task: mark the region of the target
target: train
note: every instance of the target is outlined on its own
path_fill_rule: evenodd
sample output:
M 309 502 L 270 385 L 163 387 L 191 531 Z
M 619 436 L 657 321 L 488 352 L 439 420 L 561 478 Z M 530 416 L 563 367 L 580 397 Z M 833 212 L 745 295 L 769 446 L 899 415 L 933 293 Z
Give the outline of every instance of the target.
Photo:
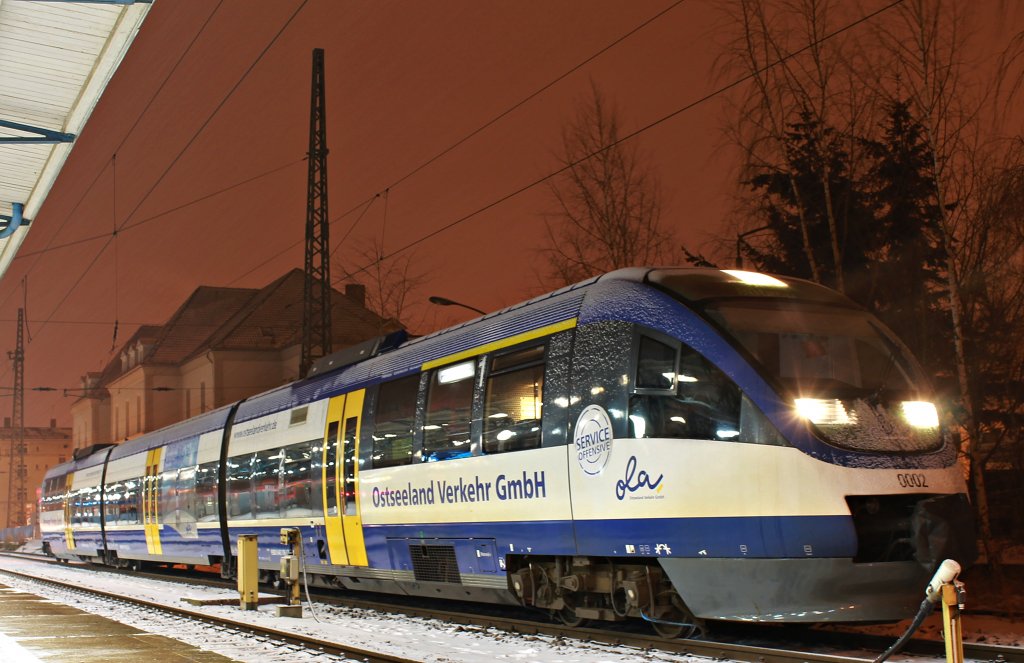
M 113 446 L 98 446 L 46 472 L 39 509 L 44 549 L 56 558 L 135 568 L 148 564 L 218 565 L 225 578 L 235 572 L 239 535 L 256 535 L 262 580 L 273 581 L 289 548 L 280 542 L 283 527 L 300 530 L 300 566 L 307 582 L 319 586 L 526 606 L 542 610 L 563 622 L 645 620 L 666 638 L 695 633 L 711 621 L 846 622 L 899 620 L 914 615 L 931 573 L 945 557 L 971 562 L 977 541 L 955 436 L 945 425 L 933 391 L 911 353 L 878 319 L 840 293 L 806 280 L 747 271 L 684 267 L 640 267 L 617 270 L 417 339 L 394 333 L 319 359 L 305 378 Z

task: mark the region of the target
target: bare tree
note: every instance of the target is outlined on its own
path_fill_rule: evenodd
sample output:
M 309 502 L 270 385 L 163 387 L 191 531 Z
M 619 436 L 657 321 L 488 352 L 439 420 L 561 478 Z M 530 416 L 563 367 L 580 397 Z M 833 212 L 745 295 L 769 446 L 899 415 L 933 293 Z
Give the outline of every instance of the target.
M 888 84 L 909 100 L 911 111 L 923 126 L 932 164 L 935 197 L 940 216 L 940 235 L 946 259 L 946 288 L 953 333 L 954 363 L 963 414 L 961 424 L 966 436 L 963 444 L 969 457 L 983 542 L 991 542 L 987 494 L 981 466 L 976 394 L 972 390 L 966 346 L 967 325 L 963 295 L 963 264 L 957 259 L 964 246 L 958 246 L 959 230 L 964 228 L 970 208 L 967 190 L 975 175 L 970 167 L 971 148 L 978 145 L 972 141 L 979 101 L 968 106 L 963 57 L 967 17 L 961 7 L 949 0 L 909 0 L 897 8 L 898 20 L 878 25 L 881 46 L 889 56 L 886 68 L 892 78 L 881 85 Z
M 940 234 L 946 258 L 945 283 L 953 334 L 954 364 L 962 412 L 961 423 L 983 541 L 993 562 L 998 566 L 999 551 L 992 538 L 988 492 L 984 470 L 986 452 L 982 442 L 984 405 L 991 395 L 991 375 L 985 374 L 984 358 L 1000 355 L 998 339 L 985 331 L 992 326 L 1017 325 L 1021 248 L 1012 238 L 1020 230 L 1015 211 L 1007 214 L 1007 199 L 1020 204 L 1017 176 L 1024 152 L 1006 148 L 1013 143 L 999 136 L 999 120 L 1005 117 L 992 101 L 1016 92 L 1023 46 L 1019 34 L 1010 40 L 988 85 L 984 85 L 977 66 L 967 59 L 967 46 L 974 5 L 950 0 L 907 0 L 896 9 L 897 20 L 880 24 L 877 33 L 887 61 L 882 62 L 887 76 L 878 76 L 880 94 L 908 99 L 912 112 L 924 128 L 932 165 L 935 198 L 940 215 Z M 994 121 L 986 130 L 981 120 L 988 112 Z M 999 366 L 1012 359 L 1003 352 Z
M 661 191 L 657 177 L 635 145 L 619 142 L 619 113 L 615 106 L 610 104 L 596 85 L 592 83 L 590 97 L 578 104 L 575 116 L 563 129 L 560 162 L 568 169 L 552 182 L 550 190 L 558 211 L 545 215 L 547 246 L 542 250 L 547 259 L 547 272 L 541 279 L 548 285 L 567 285 L 597 274 L 623 267 L 672 261 L 676 258 L 673 234 L 661 224 Z
M 345 264 L 335 264 L 334 268 L 343 280 L 366 285 L 366 306 L 387 322 L 396 322 L 406 329 L 421 329 L 426 321 L 422 312 L 417 312 L 413 298 L 430 280 L 429 270 L 423 269 L 418 263 L 415 252 L 409 252 L 385 258 L 382 240 L 375 239 L 368 243 L 356 245 L 350 252 Z
M 824 38 L 833 29 L 840 4 L 832 0 L 742 0 L 725 6 L 726 20 L 733 36 L 719 61 L 719 69 L 730 76 L 740 73 L 751 77 L 752 83 L 736 104 L 733 123 L 725 129 L 730 141 L 740 148 L 744 159 L 740 179 L 747 182 L 764 173 L 788 176 L 789 190 L 787 194 L 799 223 L 802 247 L 811 279 L 824 283 L 826 270 L 816 253 L 808 211 L 809 199 L 819 200 L 826 225 L 833 286 L 845 292 L 844 249 L 850 231 L 844 215 L 847 208 L 836 203 L 832 166 L 836 154 L 844 153 L 844 162 L 856 170 L 862 160 L 859 143 L 853 139 L 864 125 L 873 121 L 873 104 L 865 98 L 852 64 L 855 57 L 843 37 Z M 791 134 L 797 124 L 813 134 L 807 144 L 813 148 L 817 183 L 801 183 L 794 173 Z M 764 205 L 764 200 L 749 200 L 746 205 Z M 751 229 L 741 226 L 737 228 L 738 236 Z

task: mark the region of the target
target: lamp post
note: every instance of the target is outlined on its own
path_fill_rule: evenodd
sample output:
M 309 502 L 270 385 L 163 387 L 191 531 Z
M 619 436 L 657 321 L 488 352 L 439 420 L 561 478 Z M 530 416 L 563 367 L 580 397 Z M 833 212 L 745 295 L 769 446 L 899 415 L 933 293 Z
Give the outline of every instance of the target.
M 746 245 L 749 246 L 745 238 L 771 228 L 771 225 L 765 225 L 744 232 L 738 233 L 737 236 L 735 248 L 735 260 L 737 269 L 743 269 L 742 245 Z
M 446 298 L 438 296 L 430 296 L 428 299 L 431 303 L 442 306 L 454 306 L 461 307 L 485 316 L 485 312 L 475 307 L 471 306 Z

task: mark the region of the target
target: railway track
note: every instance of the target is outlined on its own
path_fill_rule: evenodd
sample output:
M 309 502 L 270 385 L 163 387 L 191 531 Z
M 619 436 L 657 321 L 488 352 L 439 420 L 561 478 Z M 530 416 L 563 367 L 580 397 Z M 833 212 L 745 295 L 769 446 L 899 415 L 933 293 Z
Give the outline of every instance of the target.
M 342 643 L 319 639 L 298 633 L 230 619 L 161 603 L 153 602 L 74 584 L 7 569 L 0 569 L 0 577 L 7 576 L 29 581 L 32 586 L 52 587 L 73 595 L 92 598 L 100 598 L 109 605 L 123 608 L 134 616 L 152 616 L 169 617 L 177 623 L 193 632 L 198 628 L 207 631 L 210 637 L 220 640 L 233 637 L 242 638 L 250 642 L 254 639 L 277 651 L 272 655 L 283 661 L 304 658 L 315 660 L 331 657 L 375 663 L 413 663 L 417 660 L 369 650 Z
M 544 618 L 524 618 L 521 611 L 483 610 L 480 605 L 449 610 L 377 595 L 370 599 L 316 591 L 312 596 L 318 605 L 366 610 L 440 621 L 486 631 L 492 630 L 564 640 L 577 640 L 637 652 L 688 655 L 755 663 L 848 663 L 870 661 L 891 644 L 894 639 L 855 633 L 772 626 L 760 628 L 743 625 L 721 629 L 720 640 L 666 640 L 629 628 L 573 628 L 552 623 Z M 104 572 L 176 583 L 234 589 L 234 584 L 220 579 L 165 571 L 134 572 L 103 568 Z M 972 643 L 964 645 L 967 660 L 1024 663 L 1024 648 Z M 916 639 L 908 643 L 901 654 L 940 659 L 945 658 L 942 641 Z M 38 561 L 52 561 L 52 557 L 20 555 Z M 321 641 L 313 640 L 313 647 L 325 646 Z M 369 659 L 365 660 L 405 660 L 400 658 Z M 55 584 L 65 583 L 44 579 Z M 253 628 L 246 623 L 242 628 Z M 275 634 L 285 633 L 270 629 Z

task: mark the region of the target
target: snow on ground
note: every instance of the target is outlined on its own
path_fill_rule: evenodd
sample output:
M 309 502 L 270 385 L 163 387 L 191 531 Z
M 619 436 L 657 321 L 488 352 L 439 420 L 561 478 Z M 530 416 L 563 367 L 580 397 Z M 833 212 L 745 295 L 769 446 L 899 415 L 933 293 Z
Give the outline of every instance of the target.
M 124 576 L 73 565 L 59 567 L 16 558 L 0 558 L 0 569 L 9 569 L 127 596 L 283 630 L 288 630 L 373 651 L 424 661 L 453 662 L 468 661 L 571 663 L 612 663 L 632 661 L 707 661 L 712 660 L 542 636 L 511 634 L 499 630 L 445 623 L 441 621 L 381 613 L 371 610 L 315 605 L 318 623 L 306 604 L 302 620 L 275 617 L 275 606 L 261 606 L 258 611 L 243 611 L 236 606 L 211 606 L 190 609 L 181 598 L 238 598 L 237 592 L 200 586 L 187 588 L 178 583 L 141 578 L 128 579 Z M 296 660 L 293 653 L 281 652 L 276 654 L 257 642 L 214 635 L 183 633 L 179 622 L 125 613 L 125 609 L 71 595 L 63 590 L 45 587 L 0 574 L 2 584 L 71 605 L 80 609 L 128 624 L 145 631 L 179 639 L 202 649 L 240 660 Z
M 496 661 L 525 662 L 540 661 L 556 663 L 638 661 L 708 661 L 699 657 L 688 657 L 540 636 L 512 634 L 497 630 L 353 608 L 342 608 L 313 604 L 319 623 L 304 600 L 304 619 L 298 620 L 276 617 L 274 606 L 263 606 L 257 611 L 243 611 L 234 606 L 211 606 L 191 609 L 281 629 L 293 630 L 327 640 L 346 642 L 362 648 L 425 661 Z M 188 608 L 181 598 L 239 598 L 236 591 L 199 586 L 187 588 L 179 583 L 123 576 L 85 567 L 43 565 L 27 560 L 0 557 L 0 568 L 25 571 L 37 575 L 182 608 Z M 72 602 L 76 607 L 127 623 L 144 630 L 175 638 L 241 660 L 269 660 L 265 648 L 251 649 L 253 643 L 211 642 L 209 636 L 198 635 L 190 641 L 175 622 L 168 626 L 153 625 L 138 617 L 127 618 L 108 605 L 75 597 Z M 1019 619 L 972 614 L 968 611 L 963 618 L 964 641 L 1024 647 L 1024 623 Z M 59 591 L 21 582 L 9 576 L 0 576 L 0 582 L 60 601 L 69 595 L 58 596 Z M 909 622 L 896 624 L 856 627 L 856 631 L 898 638 Z M 940 610 L 922 625 L 917 637 L 942 640 Z M 3 640 L 0 636 L 0 660 L 4 660 Z M 971 605 L 968 585 L 968 609 Z

